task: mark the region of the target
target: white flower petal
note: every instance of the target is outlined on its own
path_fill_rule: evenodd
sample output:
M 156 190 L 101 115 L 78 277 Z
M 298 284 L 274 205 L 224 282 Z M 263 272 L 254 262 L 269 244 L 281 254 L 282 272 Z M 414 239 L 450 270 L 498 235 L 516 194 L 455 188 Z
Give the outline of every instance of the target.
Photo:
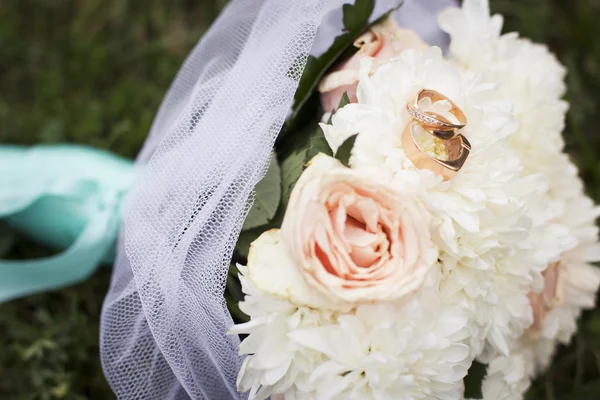
M 262 234 L 251 246 L 248 261 L 249 278 L 255 286 L 262 291 L 273 295 L 278 298 L 289 301 L 296 305 L 317 308 L 327 308 L 331 307 L 331 301 L 307 285 L 300 271 L 290 258 L 280 239 L 279 230 L 271 230 Z

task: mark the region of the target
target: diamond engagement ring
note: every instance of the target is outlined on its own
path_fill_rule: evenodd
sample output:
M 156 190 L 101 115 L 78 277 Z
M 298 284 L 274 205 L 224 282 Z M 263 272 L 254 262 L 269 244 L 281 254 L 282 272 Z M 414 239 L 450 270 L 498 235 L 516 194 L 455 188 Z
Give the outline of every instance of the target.
M 463 112 L 458 106 L 445 96 L 433 90 L 424 89 L 418 92 L 414 105 L 406 105 L 408 113 L 412 116 L 412 120 L 405 126 L 401 139 L 404 152 L 417 169 L 427 169 L 441 176 L 446 180 L 450 179 L 454 174 L 462 168 L 471 151 L 471 146 L 468 140 L 461 133 L 468 122 Z M 447 159 L 437 157 L 428 153 L 423 147 L 415 135 L 416 127 L 421 127 L 423 131 L 432 136 L 434 141 L 443 146 Z M 426 98 L 430 98 L 432 103 L 440 101 L 447 101 L 451 106 L 450 112 L 459 123 L 453 123 L 447 118 L 437 113 L 423 110 L 419 108 L 419 102 Z
M 408 112 L 415 120 L 419 121 L 424 128 L 438 138 L 446 140 L 455 137 L 460 134 L 462 129 L 466 126 L 467 120 L 462 110 L 453 102 L 448 98 L 437 91 L 426 89 L 422 89 L 417 95 L 413 105 L 407 104 L 406 108 Z M 447 101 L 451 106 L 450 112 L 456 119 L 459 123 L 454 123 L 439 114 L 434 112 L 421 110 L 419 106 L 420 101 L 426 98 L 430 98 L 432 103 L 440 101 Z

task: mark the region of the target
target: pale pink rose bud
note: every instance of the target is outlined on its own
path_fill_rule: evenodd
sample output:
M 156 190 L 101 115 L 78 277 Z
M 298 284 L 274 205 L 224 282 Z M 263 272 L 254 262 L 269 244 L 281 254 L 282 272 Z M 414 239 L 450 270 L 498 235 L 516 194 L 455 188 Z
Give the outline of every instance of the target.
M 549 264 L 542 274 L 544 281 L 544 289 L 539 293 L 532 292 L 528 295 L 533 311 L 533 323 L 530 327 L 530 332 L 541 332 L 543 322 L 547 314 L 559 304 L 561 300 L 561 292 L 562 292 L 560 275 L 561 271 L 561 266 L 560 262 L 554 262 L 556 263 Z
M 414 198 L 397 192 L 386 186 L 375 182 L 374 178 L 343 166 L 339 161 L 321 154 L 315 157 L 301 176 L 292 192 L 281 231 L 281 239 L 287 252 L 309 285 L 334 302 L 353 304 L 397 299 L 414 292 L 421 286 L 426 274 L 437 260 L 437 253 L 429 233 L 430 216 Z
M 321 97 L 321 103 L 325 112 L 332 112 L 338 105 L 344 92 L 347 92 L 351 103 L 357 103 L 356 91 L 359 79 L 358 72 L 362 57 L 372 57 L 377 61 L 376 66 L 399 55 L 406 49 L 413 48 L 423 50 L 428 47 L 413 30 L 399 28 L 393 19 L 388 18 L 379 24 L 375 25 L 357 39 L 353 45 L 360 49 L 350 58 L 341 62 L 327 75 L 320 81 L 319 90 Z

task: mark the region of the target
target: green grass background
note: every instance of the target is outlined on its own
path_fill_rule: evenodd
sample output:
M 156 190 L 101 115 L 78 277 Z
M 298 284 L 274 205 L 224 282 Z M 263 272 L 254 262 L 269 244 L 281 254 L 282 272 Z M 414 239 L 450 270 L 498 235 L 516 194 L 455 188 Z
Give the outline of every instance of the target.
M 134 157 L 142 144 L 161 99 L 186 55 L 224 5 L 224 0 L 0 0 L 0 143 L 23 144 L 68 142 L 81 143 L 108 149 L 128 157 Z M 112 399 L 113 395 L 103 377 L 98 354 L 98 323 L 102 300 L 109 283 L 110 269 L 104 268 L 86 282 L 71 288 L 0 305 L 0 399 Z M 565 134 L 569 152 L 580 168 L 591 196 L 600 201 L 600 50 L 600 0 L 491 0 L 493 10 L 506 14 L 507 30 L 519 30 L 522 35 L 548 44 L 568 68 L 569 100 L 572 105 Z M 538 400 L 600 400 L 600 310 L 584 314 L 579 332 L 571 346 L 560 350 L 550 371 L 535 383 L 528 398 Z M 27 258 L 49 254 L 48 250 L 38 247 L 0 225 L 0 257 Z

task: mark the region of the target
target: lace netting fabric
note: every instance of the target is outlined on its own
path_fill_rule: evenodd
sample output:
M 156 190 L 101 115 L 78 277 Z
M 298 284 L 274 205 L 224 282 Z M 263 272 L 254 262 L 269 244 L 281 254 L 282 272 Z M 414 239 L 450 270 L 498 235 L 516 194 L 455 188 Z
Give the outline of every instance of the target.
M 233 323 L 223 297 L 230 258 L 252 199 L 252 190 L 265 171 L 274 141 L 289 111 L 308 53 L 325 50 L 339 30 L 343 0 L 233 0 L 225 9 L 185 62 L 161 106 L 148 138 L 138 158 L 139 178 L 127 202 L 112 283 L 104 304 L 101 323 L 101 357 L 106 376 L 118 399 L 238 399 L 246 397 L 236 391 L 235 384 L 241 360 L 237 353 L 238 338 L 224 334 Z M 414 28 L 432 43 L 441 44 L 444 40 L 435 23 L 436 11 L 451 4 L 448 0 L 407 0 L 397 15 L 401 25 Z M 397 4 L 399 0 L 378 0 L 373 18 Z M 325 24 L 316 32 L 323 19 Z

